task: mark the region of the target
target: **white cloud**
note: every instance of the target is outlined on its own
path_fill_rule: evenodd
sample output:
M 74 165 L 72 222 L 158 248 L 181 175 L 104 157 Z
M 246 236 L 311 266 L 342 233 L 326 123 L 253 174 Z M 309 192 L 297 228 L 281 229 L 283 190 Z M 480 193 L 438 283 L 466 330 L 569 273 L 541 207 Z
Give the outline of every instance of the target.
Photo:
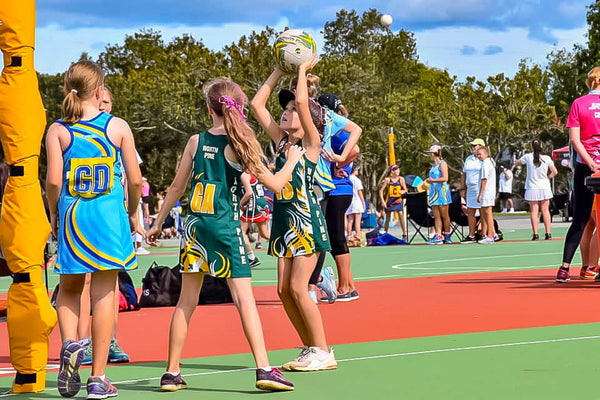
M 447 70 L 452 75 L 456 75 L 459 80 L 463 80 L 468 76 L 475 76 L 479 79 L 484 80 L 488 77 L 502 72 L 511 77 L 517 71 L 518 63 L 521 59 L 527 58 L 541 65 L 546 65 L 546 56 L 555 46 L 541 41 L 531 39 L 526 29 L 516 28 L 501 32 L 494 31 L 478 28 L 440 28 L 415 33 L 417 48 L 420 60 L 429 66 Z M 553 30 L 552 34 L 558 39 L 555 47 L 571 49 L 574 43 L 585 42 L 586 27 L 577 29 L 565 30 Z M 489 46 L 496 46 L 502 48 L 504 52 L 481 56 Z M 461 54 L 461 49 L 472 48 L 476 51 L 469 55 Z

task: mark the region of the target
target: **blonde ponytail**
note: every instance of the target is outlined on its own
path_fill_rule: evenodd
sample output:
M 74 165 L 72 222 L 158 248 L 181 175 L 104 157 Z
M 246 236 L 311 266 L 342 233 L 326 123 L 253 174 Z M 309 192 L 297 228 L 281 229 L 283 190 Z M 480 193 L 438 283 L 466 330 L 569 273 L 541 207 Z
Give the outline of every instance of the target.
M 82 100 L 88 100 L 97 88 L 103 85 L 104 77 L 104 73 L 98 65 L 90 61 L 80 61 L 72 64 L 65 74 L 64 85 L 63 89 L 65 96 L 62 104 L 61 111 L 62 120 L 67 124 L 71 125 L 76 123 L 83 117 L 83 111 Z

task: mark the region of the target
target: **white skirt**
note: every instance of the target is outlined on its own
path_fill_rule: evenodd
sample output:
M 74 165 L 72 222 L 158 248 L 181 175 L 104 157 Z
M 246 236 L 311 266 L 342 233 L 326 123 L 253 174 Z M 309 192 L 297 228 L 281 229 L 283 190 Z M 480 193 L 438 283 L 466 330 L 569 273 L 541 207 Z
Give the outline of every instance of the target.
M 365 210 L 362 201 L 361 202 L 359 197 L 357 202 L 353 200 L 351 204 L 346 213 L 347 215 L 352 214 L 362 214 Z
M 553 198 L 553 195 L 551 189 L 526 189 L 525 194 L 525 200 L 528 201 L 540 201 Z
M 475 188 L 471 189 L 467 186 L 466 195 L 466 204 L 468 208 L 478 209 L 482 207 L 481 203 L 477 201 L 478 194 L 479 190 L 479 188 Z

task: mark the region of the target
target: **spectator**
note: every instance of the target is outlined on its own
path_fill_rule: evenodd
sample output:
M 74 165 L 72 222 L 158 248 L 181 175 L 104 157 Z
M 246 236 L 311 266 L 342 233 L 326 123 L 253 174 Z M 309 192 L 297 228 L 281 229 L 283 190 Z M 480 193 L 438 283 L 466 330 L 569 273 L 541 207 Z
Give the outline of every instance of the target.
M 146 177 L 142 177 L 142 201 L 143 217 L 143 221 L 146 228 L 149 224 L 149 214 L 150 192 L 150 185 Z
M 398 165 L 392 165 L 390 168 L 390 176 L 385 178 L 380 188 L 379 193 L 380 199 L 382 206 L 385 211 L 385 224 L 384 229 L 386 233 L 389 228 L 391 218 L 393 213 L 397 213 L 401 223 L 402 233 L 403 239 L 406 240 L 407 238 L 406 224 L 403 215 L 403 201 L 402 197 L 408 190 L 404 178 L 400 174 Z M 384 192 L 387 188 L 387 193 L 384 199 Z
M 550 157 L 541 154 L 541 143 L 539 139 L 534 139 L 531 144 L 533 152 L 525 155 L 515 162 L 515 166 L 527 165 L 527 174 L 525 184 L 525 200 L 529 201 L 531 212 L 532 240 L 539 240 L 538 229 L 539 213 L 540 207 L 545 228 L 545 240 L 551 240 L 551 218 L 549 208 L 549 203 L 553 196 L 550 183 L 550 179 L 557 175 L 558 172 Z
M 513 213 L 514 211 L 514 205 L 512 197 L 512 192 L 513 174 L 511 170 L 503 166 L 500 166 L 499 187 L 499 196 L 501 211 L 503 214 L 508 212 Z
M 480 182 L 481 162 L 476 156 L 478 150 L 481 146 L 485 146 L 485 143 L 482 139 L 476 138 L 471 143 L 472 154 L 467 157 L 463 166 L 463 173 L 461 177 L 462 196 L 466 199 L 468 224 L 469 226 L 469 235 L 460 242 L 464 244 L 477 243 L 476 230 L 476 212 L 481 208 L 481 204 L 477 200 L 480 188 Z
M 481 212 L 482 238 L 478 243 L 483 244 L 487 244 L 494 243 L 496 234 L 494 228 L 492 209 L 495 203 L 496 193 L 495 170 L 495 166 L 491 158 L 489 158 L 489 149 L 485 146 L 481 146 L 477 152 L 478 158 L 482 161 L 482 165 L 480 179 L 480 189 L 478 195 L 477 200 L 481 205 Z
M 358 164 L 354 164 L 350 177 L 350 179 L 353 185 L 353 196 L 351 204 L 347 212 L 348 217 L 347 230 L 348 241 L 353 238 L 352 234 L 353 228 L 355 233 L 354 237 L 358 239 L 359 244 L 361 241 L 361 225 L 362 215 L 366 208 L 363 192 L 363 186 L 361 181 L 358 177 L 359 170 L 360 168 Z M 353 241 L 357 243 L 356 239 Z

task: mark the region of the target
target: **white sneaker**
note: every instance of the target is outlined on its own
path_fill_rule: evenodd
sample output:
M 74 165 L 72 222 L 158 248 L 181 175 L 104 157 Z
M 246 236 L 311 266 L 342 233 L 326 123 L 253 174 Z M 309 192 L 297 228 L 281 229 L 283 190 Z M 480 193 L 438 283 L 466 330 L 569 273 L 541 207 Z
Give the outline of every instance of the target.
M 333 349 L 329 349 L 329 351 L 325 351 L 312 345 L 305 354 L 292 366 L 292 370 L 297 371 L 314 371 L 336 369 L 337 367 L 337 362 L 335 359 Z
M 138 247 L 135 252 L 137 256 L 138 255 L 147 255 L 151 254 L 148 250 L 143 247 Z
M 489 244 L 494 243 L 494 239 L 487 236 L 477 242 L 480 244 Z
M 509 213 L 514 213 L 515 212 L 514 208 L 511 208 L 509 211 Z
M 287 371 L 291 371 L 295 369 L 292 368 L 299 363 L 301 363 L 304 357 L 310 350 L 309 346 L 303 346 L 302 350 L 301 351 L 298 356 L 293 360 L 282 365 L 282 369 Z
M 503 209 L 502 209 L 501 213 L 507 213 L 507 209 L 505 208 Z

